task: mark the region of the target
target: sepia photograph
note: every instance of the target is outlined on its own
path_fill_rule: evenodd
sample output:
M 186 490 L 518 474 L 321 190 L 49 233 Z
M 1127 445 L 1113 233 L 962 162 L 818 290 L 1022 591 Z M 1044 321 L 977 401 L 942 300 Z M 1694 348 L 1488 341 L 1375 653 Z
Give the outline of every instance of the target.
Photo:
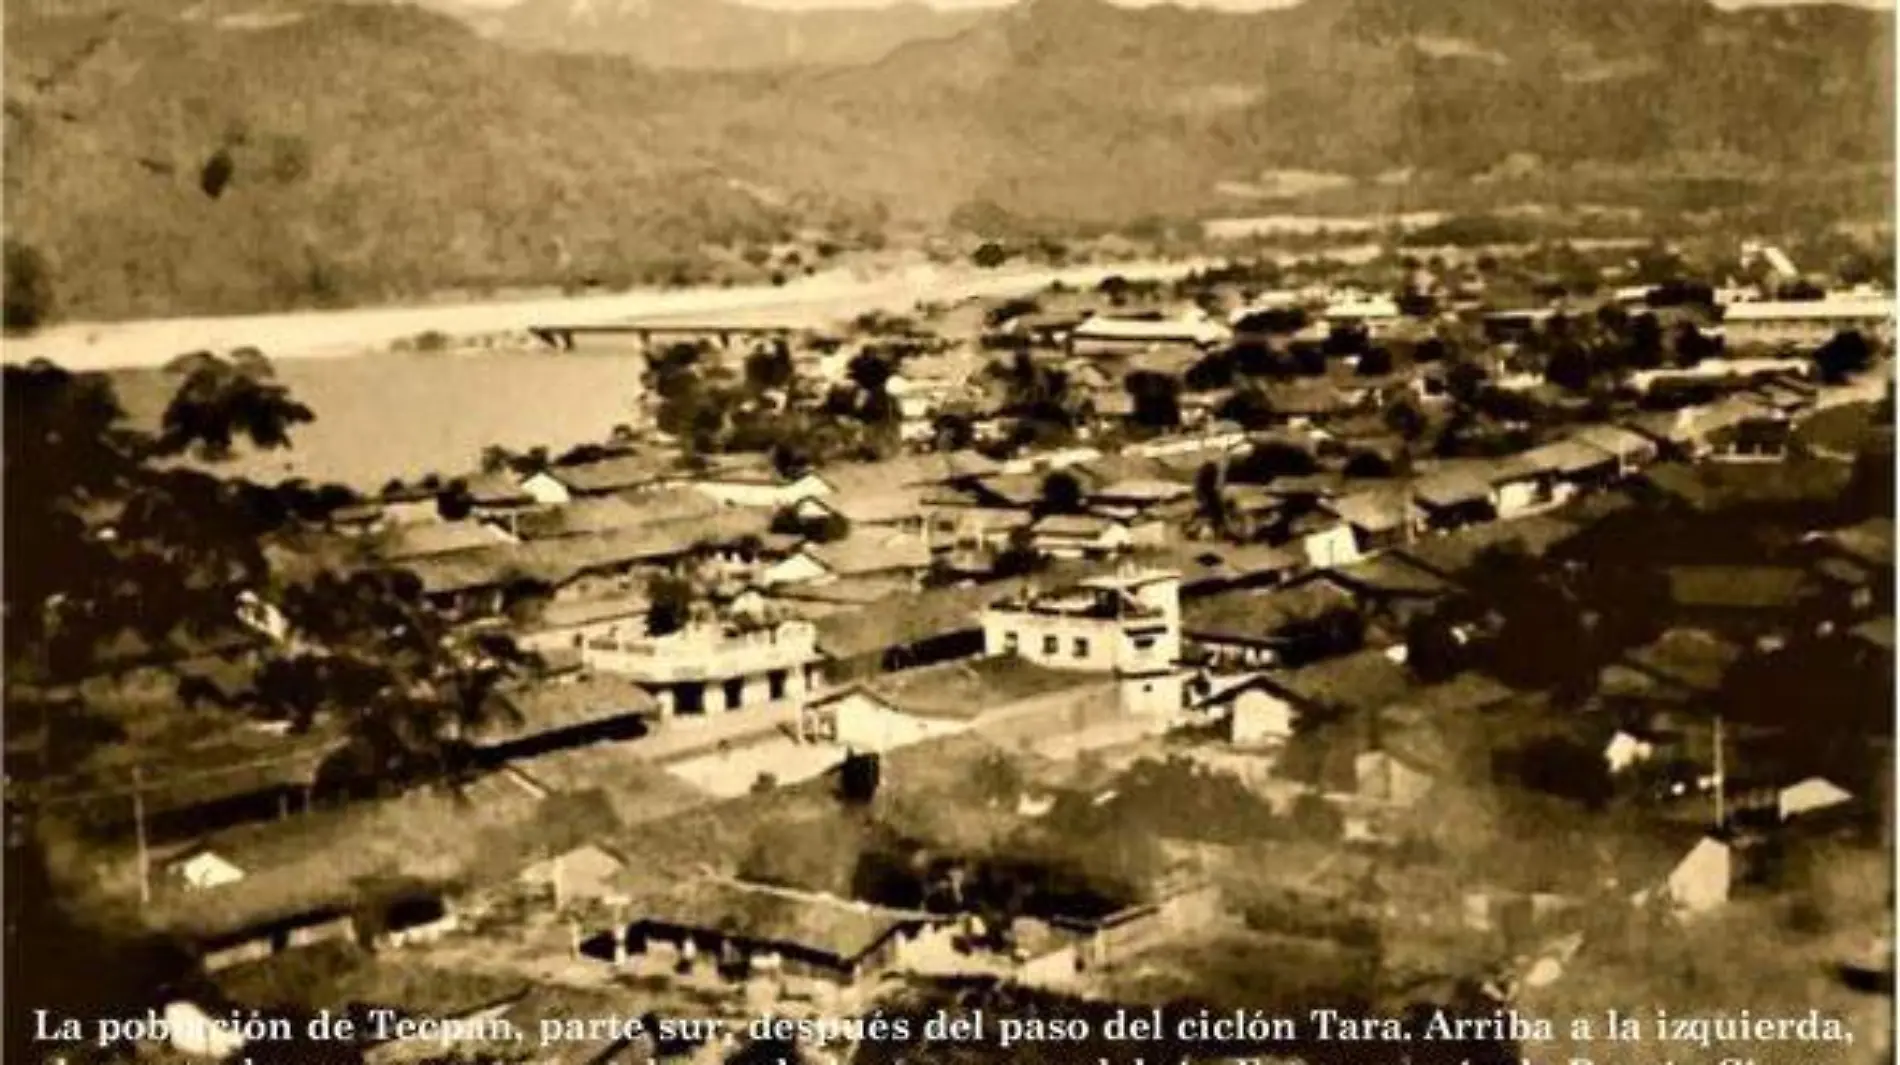
M 1892 1065 L 1895 1057 L 1895 8 L 1873 0 L 4 0 L 3 299 L 3 1061 L 48 1065 Z

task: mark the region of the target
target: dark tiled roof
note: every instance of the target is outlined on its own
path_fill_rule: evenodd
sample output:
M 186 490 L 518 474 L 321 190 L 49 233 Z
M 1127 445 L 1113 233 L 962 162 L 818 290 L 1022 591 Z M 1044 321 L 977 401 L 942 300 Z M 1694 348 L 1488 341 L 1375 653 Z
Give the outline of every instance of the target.
M 1405 698 L 1412 689 L 1412 682 L 1404 667 L 1395 663 L 1382 651 L 1370 649 L 1316 663 L 1290 672 L 1265 675 L 1261 683 L 1307 705 L 1334 712 L 1348 712 L 1372 709 Z
M 761 947 L 806 954 L 843 967 L 857 961 L 895 932 L 921 923 L 915 915 L 873 908 L 867 904 L 710 880 L 683 883 L 636 901 L 629 912 L 637 921 L 673 928 L 708 932 Z
M 1801 605 L 1815 595 L 1816 589 L 1803 570 L 1785 567 L 1705 565 L 1671 567 L 1665 571 L 1672 599 L 1678 606 L 1768 610 L 1787 609 Z

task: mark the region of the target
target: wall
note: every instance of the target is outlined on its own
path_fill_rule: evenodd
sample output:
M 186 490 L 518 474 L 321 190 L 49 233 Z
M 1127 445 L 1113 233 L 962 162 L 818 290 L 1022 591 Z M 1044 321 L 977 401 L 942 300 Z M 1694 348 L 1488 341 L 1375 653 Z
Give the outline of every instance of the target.
M 1179 623 L 1171 626 L 1164 621 L 1129 622 L 1027 612 L 994 610 L 985 613 L 983 620 L 985 654 L 996 655 L 1013 653 L 1043 668 L 1081 672 L 1110 673 L 1117 670 L 1148 671 L 1167 669 L 1180 657 Z M 1082 655 L 1077 654 L 1077 640 L 1085 641 Z M 1015 635 L 1014 652 L 1010 651 L 1010 633 Z M 1139 635 L 1129 633 L 1128 628 L 1140 629 Z
M 1240 693 L 1234 700 L 1231 711 L 1231 742 L 1238 746 L 1270 745 L 1283 743 L 1293 735 L 1295 712 L 1286 701 L 1265 691 L 1250 689 Z
M 1327 529 L 1307 535 L 1301 541 L 1301 548 L 1310 567 L 1319 568 L 1346 565 L 1359 561 L 1361 557 L 1356 537 L 1348 525 L 1342 523 Z
M 1506 519 L 1523 514 L 1539 504 L 1538 485 L 1533 481 L 1521 480 L 1506 483 L 1498 487 L 1495 493 L 1495 507 L 1500 518 Z
M 830 740 L 835 743 L 858 750 L 882 752 L 963 731 L 969 727 L 966 722 L 945 721 L 909 715 L 890 709 L 875 699 L 862 693 L 855 692 L 841 698 L 826 708 L 831 712 Z
M 807 499 L 824 497 L 830 494 L 830 486 L 817 477 L 805 476 L 789 484 L 706 481 L 696 483 L 694 487 L 712 498 L 729 505 L 777 509 Z
M 539 504 L 548 506 L 565 504 L 571 501 L 572 496 L 564 485 L 546 473 L 537 473 L 522 481 L 522 489 Z

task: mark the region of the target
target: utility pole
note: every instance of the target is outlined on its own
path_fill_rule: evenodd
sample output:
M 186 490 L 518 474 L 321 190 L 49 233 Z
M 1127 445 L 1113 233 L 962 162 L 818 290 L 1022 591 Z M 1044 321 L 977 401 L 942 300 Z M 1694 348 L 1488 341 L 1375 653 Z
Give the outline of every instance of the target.
M 1714 722 L 1714 786 L 1715 822 L 1718 830 L 1726 828 L 1727 819 L 1726 796 L 1726 766 L 1723 718 L 1718 713 Z
M 133 801 L 140 900 L 141 909 L 149 907 L 151 899 L 150 880 L 150 858 L 145 823 L 145 814 L 142 790 L 142 769 L 135 766 L 132 771 L 133 785 Z

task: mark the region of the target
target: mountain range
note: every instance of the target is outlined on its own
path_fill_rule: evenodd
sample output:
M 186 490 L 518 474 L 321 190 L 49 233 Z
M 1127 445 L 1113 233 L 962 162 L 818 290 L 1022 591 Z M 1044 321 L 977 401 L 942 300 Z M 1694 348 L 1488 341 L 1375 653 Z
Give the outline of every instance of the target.
M 524 0 L 503 6 L 471 5 L 460 0 L 431 0 L 437 8 L 457 16 L 487 36 L 512 45 L 575 52 L 600 52 L 626 55 L 652 67 L 733 70 L 788 66 L 835 66 L 872 62 L 910 41 L 948 38 L 976 24 L 989 13 L 975 9 L 943 10 L 913 1 L 875 7 L 792 9 L 765 8 L 731 0 Z
M 1098 225 L 1236 209 L 1232 194 L 1276 170 L 1326 171 L 1362 182 L 1405 172 L 1415 189 L 1509 170 L 1551 174 L 1823 175 L 1893 160 L 1892 15 L 1839 5 L 1722 10 L 1698 0 L 1319 0 L 1252 14 L 1079 0 L 1032 0 L 974 17 L 945 36 L 908 37 L 880 58 L 734 70 L 668 68 L 622 55 L 525 48 L 437 11 L 402 5 L 306 0 L 27 0 L 9 5 L 6 43 L 6 226 L 47 258 L 63 313 L 92 316 L 218 311 L 397 298 L 451 288 L 662 276 L 714 245 L 777 239 L 804 225 L 865 234 L 900 221 L 930 226 L 995 218 Z M 687 0 L 650 0 L 688 22 Z

